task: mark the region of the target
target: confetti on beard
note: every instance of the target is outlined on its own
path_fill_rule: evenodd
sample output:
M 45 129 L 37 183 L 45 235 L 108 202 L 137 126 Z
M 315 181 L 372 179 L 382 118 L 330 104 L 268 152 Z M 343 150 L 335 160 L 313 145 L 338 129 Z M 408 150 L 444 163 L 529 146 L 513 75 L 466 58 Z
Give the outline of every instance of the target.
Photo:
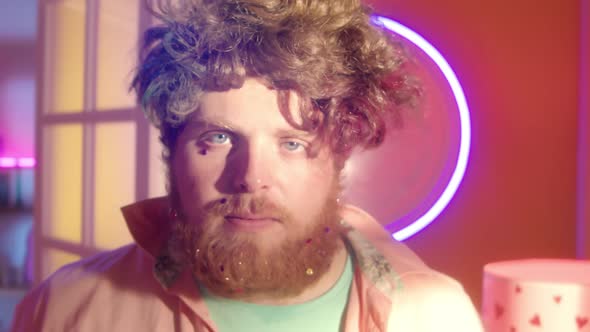
M 188 263 L 198 281 L 210 291 L 217 295 L 230 298 L 243 299 L 259 296 L 278 298 L 284 298 L 296 296 L 320 279 L 329 269 L 336 252 L 341 246 L 341 236 L 346 230 L 340 225 L 335 195 L 331 196 L 318 217 L 308 228 L 300 230 L 286 211 L 262 198 L 253 198 L 247 195 L 235 195 L 211 203 L 205 206 L 200 213 L 199 222 L 191 223 L 178 222 L 173 228 L 171 253 L 183 253 L 176 259 L 181 259 Z M 225 215 L 243 213 L 261 214 L 278 219 L 287 233 L 285 241 L 268 249 L 262 245 L 265 240 L 260 233 L 238 232 L 231 232 L 224 229 Z M 313 274 L 307 273 L 311 269 Z

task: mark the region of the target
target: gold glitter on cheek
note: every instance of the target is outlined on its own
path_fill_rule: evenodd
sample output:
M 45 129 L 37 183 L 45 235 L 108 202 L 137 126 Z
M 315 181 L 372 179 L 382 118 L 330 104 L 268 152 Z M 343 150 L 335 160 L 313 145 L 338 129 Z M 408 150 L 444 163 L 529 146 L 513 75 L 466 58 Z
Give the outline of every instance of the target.
M 312 268 L 307 268 L 306 273 L 309 277 L 310 276 L 314 274 L 314 272 Z

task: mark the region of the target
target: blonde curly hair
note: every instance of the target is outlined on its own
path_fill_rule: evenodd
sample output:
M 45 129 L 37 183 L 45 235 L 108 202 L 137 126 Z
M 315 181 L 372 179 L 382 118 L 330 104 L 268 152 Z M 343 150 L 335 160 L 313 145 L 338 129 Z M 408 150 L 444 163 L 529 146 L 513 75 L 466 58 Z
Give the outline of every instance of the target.
M 165 159 L 170 157 L 187 116 L 198 109 L 200 96 L 206 91 L 224 91 L 240 87 L 248 76 L 261 78 L 272 88 L 278 90 L 280 105 L 284 105 L 289 91 L 295 91 L 301 98 L 300 110 L 306 130 L 315 131 L 336 153 L 348 155 L 355 146 L 366 148 L 378 146 L 383 140 L 386 130 L 386 118 L 389 114 L 399 121 L 399 105 L 413 99 L 420 90 L 409 82 L 403 70 L 404 56 L 403 47 L 393 36 L 371 20 L 370 10 L 358 0 L 183 0 L 160 0 L 149 4 L 150 11 L 164 23 L 148 29 L 145 34 L 143 59 L 131 84 L 148 118 L 160 129 L 162 142 L 166 148 Z

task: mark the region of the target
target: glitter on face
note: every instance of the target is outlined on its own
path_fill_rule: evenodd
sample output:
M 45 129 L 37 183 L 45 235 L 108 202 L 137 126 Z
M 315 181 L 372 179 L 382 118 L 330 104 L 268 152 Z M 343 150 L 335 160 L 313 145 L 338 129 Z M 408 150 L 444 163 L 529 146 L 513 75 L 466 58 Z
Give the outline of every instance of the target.
M 311 268 L 307 268 L 306 273 L 308 276 L 312 276 L 314 274 L 314 270 Z
M 324 229 L 325 233 L 329 233 L 331 231 L 330 227 L 327 227 Z

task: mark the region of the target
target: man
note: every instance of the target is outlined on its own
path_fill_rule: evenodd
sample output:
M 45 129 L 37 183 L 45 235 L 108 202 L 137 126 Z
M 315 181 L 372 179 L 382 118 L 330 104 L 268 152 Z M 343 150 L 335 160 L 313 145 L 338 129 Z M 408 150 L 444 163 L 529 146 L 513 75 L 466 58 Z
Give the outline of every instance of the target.
M 122 210 L 136 243 L 62 268 L 25 298 L 18 310 L 13 331 L 473 331 L 481 331 L 478 316 L 459 283 L 426 267 L 409 249 L 393 241 L 374 219 L 359 209 L 339 203 L 340 173 L 354 147 L 375 147 L 383 140 L 388 113 L 395 113 L 399 104 L 412 98 L 413 87 L 406 85 L 401 67 L 401 53 L 378 27 L 371 26 L 368 11 L 355 0 L 195 0 L 173 4 L 161 1 L 153 12 L 165 23 L 146 32 L 146 55 L 132 83 L 148 116 L 160 130 L 169 177 L 169 196 L 136 203 Z

